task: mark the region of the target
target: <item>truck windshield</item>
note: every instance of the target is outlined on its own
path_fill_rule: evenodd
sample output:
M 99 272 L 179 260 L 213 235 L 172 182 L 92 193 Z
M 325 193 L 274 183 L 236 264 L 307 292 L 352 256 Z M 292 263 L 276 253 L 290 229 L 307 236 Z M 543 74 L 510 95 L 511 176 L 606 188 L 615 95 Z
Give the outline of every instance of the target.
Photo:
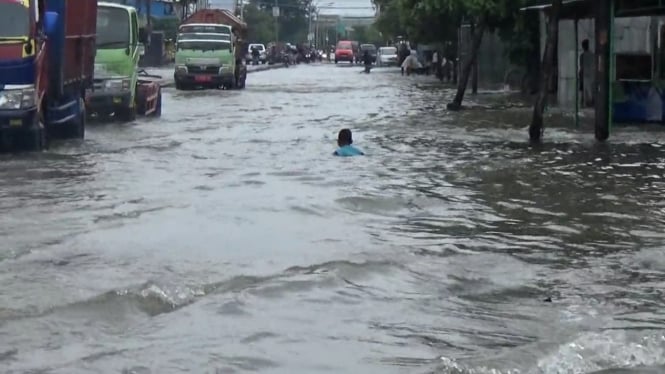
M 178 35 L 178 41 L 183 40 L 215 40 L 231 42 L 231 36 L 228 34 L 222 34 L 200 33 L 182 33 Z
M 100 49 L 114 49 L 123 48 L 130 44 L 130 21 L 129 14 L 124 8 L 103 7 L 99 6 L 97 14 L 97 39 L 96 46 Z
M 30 13 L 28 8 L 24 6 L 19 2 L 0 2 L 0 39 L 7 38 L 24 37 L 29 35 L 30 31 Z
M 179 33 L 226 33 L 230 34 L 232 30 L 231 31 L 231 27 L 222 25 L 182 25 L 179 29 Z
M 229 50 L 231 47 L 231 43 L 225 41 L 211 40 L 183 40 L 179 41 L 177 46 L 178 50 L 199 50 L 204 51 L 225 50 Z

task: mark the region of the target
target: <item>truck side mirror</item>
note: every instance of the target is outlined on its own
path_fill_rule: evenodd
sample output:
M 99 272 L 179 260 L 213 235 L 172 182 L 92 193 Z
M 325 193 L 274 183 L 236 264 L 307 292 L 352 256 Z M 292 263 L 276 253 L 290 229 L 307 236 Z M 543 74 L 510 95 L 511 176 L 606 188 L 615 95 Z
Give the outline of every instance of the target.
M 146 45 L 148 44 L 148 34 L 146 29 L 144 28 L 140 28 L 139 31 L 139 43 Z
M 57 26 L 59 19 L 59 15 L 57 12 L 47 11 L 44 17 L 44 32 L 47 37 L 53 37 L 57 30 Z

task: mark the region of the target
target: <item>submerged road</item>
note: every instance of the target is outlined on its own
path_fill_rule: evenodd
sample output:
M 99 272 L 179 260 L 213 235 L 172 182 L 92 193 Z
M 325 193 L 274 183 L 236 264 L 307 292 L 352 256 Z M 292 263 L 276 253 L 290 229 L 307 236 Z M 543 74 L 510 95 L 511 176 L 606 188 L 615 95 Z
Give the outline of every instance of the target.
M 5 373 L 287 373 L 462 373 L 640 373 L 665 371 L 664 307 L 665 257 L 663 250 L 665 142 L 659 134 L 641 135 L 650 142 L 635 141 L 631 130 L 613 136 L 611 145 L 596 145 L 590 135 L 562 129 L 549 129 L 546 144 L 536 150 L 526 145 L 524 123 L 512 125 L 511 113 L 481 109 L 450 115 L 441 104 L 453 94 L 425 77 L 402 77 L 389 69 L 377 69 L 367 76 L 354 67 L 306 66 L 250 74 L 246 90 L 181 92 L 165 89 L 163 117 L 134 123 L 89 126 L 86 141 L 59 142 L 42 154 L 0 155 L 0 372 Z M 345 159 L 332 157 L 337 130 L 352 127 L 356 143 L 368 156 Z

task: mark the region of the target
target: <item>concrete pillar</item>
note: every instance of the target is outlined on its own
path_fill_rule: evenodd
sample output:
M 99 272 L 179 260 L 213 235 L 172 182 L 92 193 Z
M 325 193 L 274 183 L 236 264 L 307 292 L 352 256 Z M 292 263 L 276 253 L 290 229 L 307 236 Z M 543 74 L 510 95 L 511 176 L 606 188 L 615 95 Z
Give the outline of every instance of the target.
M 614 43 L 612 30 L 614 19 L 614 0 L 596 1 L 595 33 L 596 55 L 596 85 L 594 101 L 595 101 L 595 138 L 599 141 L 604 141 L 608 139 L 612 120 L 612 100 L 610 79 L 612 72 L 611 58 L 613 58 L 612 53 L 612 44 Z

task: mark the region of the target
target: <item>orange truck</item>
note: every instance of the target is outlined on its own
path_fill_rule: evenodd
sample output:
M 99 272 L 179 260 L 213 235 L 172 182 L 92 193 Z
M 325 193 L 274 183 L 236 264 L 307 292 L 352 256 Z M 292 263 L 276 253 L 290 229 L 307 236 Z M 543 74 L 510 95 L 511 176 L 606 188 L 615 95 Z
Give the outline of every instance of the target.
M 245 42 L 248 25 L 226 9 L 203 9 L 194 13 L 183 22 L 179 27 L 176 46 L 174 80 L 176 85 L 176 89 L 186 89 L 192 87 L 213 87 L 231 89 L 244 89 L 248 69 L 244 63 L 246 47 Z

